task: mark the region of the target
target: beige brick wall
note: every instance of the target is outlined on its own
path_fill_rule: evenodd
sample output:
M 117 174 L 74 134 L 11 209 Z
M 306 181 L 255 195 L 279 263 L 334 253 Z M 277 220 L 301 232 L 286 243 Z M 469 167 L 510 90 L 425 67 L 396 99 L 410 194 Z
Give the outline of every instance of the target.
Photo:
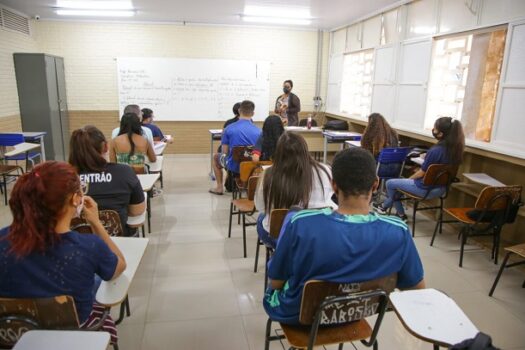
M 14 67 L 13 57 L 13 53 L 18 52 L 32 52 L 37 51 L 37 47 L 36 42 L 33 37 L 10 31 L 0 28 L 0 131 L 13 131 L 20 130 L 19 104 Z

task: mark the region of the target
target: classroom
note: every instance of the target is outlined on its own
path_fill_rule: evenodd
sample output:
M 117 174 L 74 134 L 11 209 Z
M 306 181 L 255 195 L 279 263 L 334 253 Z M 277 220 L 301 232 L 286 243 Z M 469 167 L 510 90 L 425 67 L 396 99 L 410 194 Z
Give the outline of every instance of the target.
M 252 349 L 494 349 L 525 350 L 525 211 L 523 189 L 525 178 L 525 78 L 525 0 L 226 0 L 0 0 L 0 348 L 17 349 Z

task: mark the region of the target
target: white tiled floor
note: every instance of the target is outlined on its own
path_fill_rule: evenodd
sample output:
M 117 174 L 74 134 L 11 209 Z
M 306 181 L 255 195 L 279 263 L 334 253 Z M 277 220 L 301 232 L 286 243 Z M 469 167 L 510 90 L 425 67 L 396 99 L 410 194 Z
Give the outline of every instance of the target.
M 242 258 L 241 226 L 233 224 L 232 238 L 227 239 L 229 201 L 231 197 L 210 195 L 207 191 L 212 185 L 207 175 L 209 168 L 209 156 L 166 156 L 164 162 L 165 189 L 162 196 L 152 199 L 152 233 L 147 251 L 130 290 L 131 317 L 126 319 L 118 326 L 121 350 L 145 349 L 182 349 L 187 350 L 208 348 L 219 349 L 263 349 L 265 325 L 267 318 L 262 307 L 264 255 L 260 260 L 259 273 L 253 273 L 256 234 L 254 226 L 248 229 L 248 258 Z M 458 267 L 458 244 L 456 233 L 450 229 L 436 239 L 434 247 L 428 246 L 434 223 L 421 215 L 418 219 L 416 243 L 424 264 L 427 285 L 441 290 L 452 296 L 478 328 L 492 336 L 496 345 L 504 349 L 525 350 L 525 290 L 521 288 L 525 275 L 520 269 L 510 269 L 505 271 L 493 298 L 487 297 L 498 268 L 490 261 L 489 253 L 471 245 L 465 256 L 463 269 Z M 380 349 L 432 349 L 431 345 L 416 339 L 406 331 L 393 313 L 388 313 L 384 319 L 379 336 Z M 10 216 L 6 206 L 0 206 L 0 225 L 9 225 Z M 270 349 L 283 349 L 279 342 L 274 342 Z M 363 349 L 362 344 L 356 344 L 354 348 Z M 346 345 L 344 349 L 353 349 L 352 345 Z

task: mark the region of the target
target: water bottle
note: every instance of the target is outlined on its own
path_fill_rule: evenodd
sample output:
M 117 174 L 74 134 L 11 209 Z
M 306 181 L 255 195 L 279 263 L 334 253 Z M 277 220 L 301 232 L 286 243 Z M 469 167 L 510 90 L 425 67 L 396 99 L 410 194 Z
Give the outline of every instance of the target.
M 307 121 L 307 129 L 310 130 L 312 126 L 312 117 L 310 116 L 308 116 Z

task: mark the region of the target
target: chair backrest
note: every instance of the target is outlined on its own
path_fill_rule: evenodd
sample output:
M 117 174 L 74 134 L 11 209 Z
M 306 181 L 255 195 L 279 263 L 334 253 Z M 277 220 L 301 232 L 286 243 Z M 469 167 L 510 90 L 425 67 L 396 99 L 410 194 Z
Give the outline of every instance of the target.
M 262 174 L 263 168 L 263 166 L 267 166 L 272 165 L 272 161 L 253 161 L 249 160 L 251 161 L 244 161 L 240 163 L 240 181 L 242 181 L 242 183 L 246 183 L 251 176 L 259 176 L 261 172 Z
M 410 147 L 399 147 L 395 148 L 383 148 L 378 156 L 377 169 L 376 171 L 379 178 L 395 178 L 400 177 L 407 156 L 413 148 Z
M 475 220 L 479 222 L 493 221 L 496 217 L 501 222 L 492 222 L 496 224 L 511 223 L 514 221 L 519 209 L 522 190 L 522 186 L 518 185 L 506 186 L 496 187 L 492 186 L 486 187 L 480 192 L 476 201 L 474 213 L 469 213 L 475 217 Z M 500 213 L 496 216 L 494 215 Z
M 255 196 L 256 189 L 259 178 L 259 176 L 252 176 L 248 179 L 247 194 L 247 198 L 251 201 L 253 201 Z
M 232 159 L 239 164 L 244 161 L 251 161 L 251 153 L 253 150 L 253 145 L 250 145 L 246 146 L 234 146 L 232 149 Z
M 99 218 L 102 224 L 110 236 L 123 236 L 123 229 L 120 218 L 118 212 L 111 210 L 99 210 Z M 93 229 L 89 224 L 84 218 L 74 218 L 71 222 L 71 230 L 74 230 L 80 233 L 93 233 Z
M 355 283 L 337 283 L 313 280 L 306 282 L 303 291 L 299 320 L 301 324 L 309 325 L 318 320 L 320 325 L 334 325 L 346 323 L 362 319 L 373 315 L 381 311 L 382 308 L 386 308 L 387 298 L 388 294 L 395 288 L 397 280 L 397 273 L 392 275 L 370 281 Z M 376 293 L 378 291 L 383 293 Z
M 0 133 L 0 146 L 14 146 L 16 145 L 24 142 L 24 137 L 22 133 Z
M 453 181 L 456 175 L 458 169 L 458 165 L 438 164 L 433 164 L 428 167 L 423 178 L 423 184 L 429 186 L 449 186 Z
M 99 218 L 102 224 L 105 228 L 110 236 L 123 236 L 124 234 L 119 214 L 114 210 L 99 210 Z
M 10 348 L 17 342 L 26 331 L 36 329 L 79 329 L 79 324 L 74 301 L 71 296 L 62 295 L 48 298 L 20 299 L 22 298 L 0 298 L 0 348 Z
M 283 222 L 288 212 L 288 209 L 272 209 L 270 215 L 269 225 L 270 227 L 269 231 L 270 235 L 273 239 L 277 239 L 279 237 Z

